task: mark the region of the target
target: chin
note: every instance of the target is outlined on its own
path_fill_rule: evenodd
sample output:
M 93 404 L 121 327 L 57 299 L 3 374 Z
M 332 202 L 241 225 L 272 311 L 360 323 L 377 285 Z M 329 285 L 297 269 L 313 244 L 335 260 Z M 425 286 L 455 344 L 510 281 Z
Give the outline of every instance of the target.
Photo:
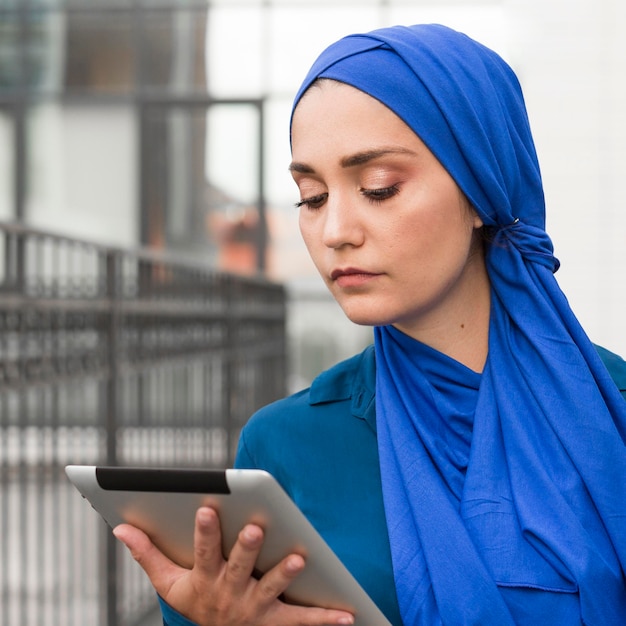
M 356 325 L 367 326 L 381 326 L 389 324 L 393 321 L 391 318 L 384 316 L 379 315 L 381 314 L 365 313 L 356 307 L 353 308 L 349 307 L 342 307 L 344 313 L 349 320 Z

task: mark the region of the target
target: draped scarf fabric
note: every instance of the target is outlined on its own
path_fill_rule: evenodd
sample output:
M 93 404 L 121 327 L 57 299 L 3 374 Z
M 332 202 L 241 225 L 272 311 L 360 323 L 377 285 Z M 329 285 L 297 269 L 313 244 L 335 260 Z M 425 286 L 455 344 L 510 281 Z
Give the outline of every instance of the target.
M 493 289 L 488 358 L 469 416 L 450 455 L 440 441 L 442 426 L 457 419 L 455 404 L 440 401 L 445 393 L 434 387 L 432 371 L 424 371 L 416 343 L 389 327 L 376 328 L 378 438 L 384 499 L 400 608 L 405 624 L 474 624 L 502 626 L 547 618 L 550 624 L 626 624 L 626 405 L 552 275 L 559 267 L 544 227 L 545 211 L 541 177 L 520 86 L 512 70 L 498 55 L 462 34 L 437 24 L 389 28 L 344 38 L 321 53 L 298 92 L 295 103 L 318 77 L 331 78 L 351 85 L 380 100 L 415 131 L 457 182 L 491 233 L 485 260 Z M 539 605 L 541 594 L 515 595 L 525 590 L 546 592 L 562 603 Z M 558 614 L 541 617 L 535 611 L 552 605 Z

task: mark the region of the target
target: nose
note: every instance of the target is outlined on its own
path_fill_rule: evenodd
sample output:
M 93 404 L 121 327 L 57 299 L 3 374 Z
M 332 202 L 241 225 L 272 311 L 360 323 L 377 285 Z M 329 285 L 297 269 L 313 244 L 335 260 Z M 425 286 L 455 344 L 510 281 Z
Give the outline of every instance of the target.
M 345 246 L 360 246 L 363 242 L 363 230 L 356 206 L 346 198 L 335 196 L 333 199 L 330 194 L 325 209 L 323 236 L 323 244 L 329 248 L 336 249 Z

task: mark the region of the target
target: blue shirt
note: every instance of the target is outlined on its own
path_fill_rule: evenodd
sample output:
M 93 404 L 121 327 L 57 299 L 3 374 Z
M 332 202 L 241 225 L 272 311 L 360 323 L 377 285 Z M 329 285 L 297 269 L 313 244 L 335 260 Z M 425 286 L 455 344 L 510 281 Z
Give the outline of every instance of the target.
M 402 626 L 396 596 L 382 495 L 376 434 L 375 401 L 375 366 L 374 349 L 370 346 L 363 352 L 335 366 L 316 377 L 310 388 L 262 408 L 248 422 L 241 434 L 236 462 L 236 467 L 265 469 L 274 475 L 394 626 Z M 597 350 L 626 400 L 626 361 L 602 348 Z M 189 626 L 194 624 L 161 601 L 165 626 Z

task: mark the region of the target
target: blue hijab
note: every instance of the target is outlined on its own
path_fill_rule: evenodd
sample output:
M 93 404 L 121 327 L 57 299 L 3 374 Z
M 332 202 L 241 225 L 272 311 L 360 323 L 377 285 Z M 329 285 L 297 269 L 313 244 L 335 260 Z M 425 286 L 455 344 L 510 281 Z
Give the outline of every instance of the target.
M 331 78 L 351 85 L 381 101 L 414 130 L 456 181 L 482 219 L 490 238 L 485 257 L 492 287 L 489 354 L 481 377 L 390 327 L 375 328 L 377 368 L 377 422 L 383 492 L 399 603 L 405 626 L 442 623 L 451 625 L 568 624 L 626 624 L 626 405 L 552 275 L 559 268 L 545 227 L 545 207 L 540 172 L 520 86 L 512 70 L 497 54 L 464 35 L 437 24 L 387 28 L 339 40 L 320 55 L 299 90 L 295 103 L 317 78 Z

